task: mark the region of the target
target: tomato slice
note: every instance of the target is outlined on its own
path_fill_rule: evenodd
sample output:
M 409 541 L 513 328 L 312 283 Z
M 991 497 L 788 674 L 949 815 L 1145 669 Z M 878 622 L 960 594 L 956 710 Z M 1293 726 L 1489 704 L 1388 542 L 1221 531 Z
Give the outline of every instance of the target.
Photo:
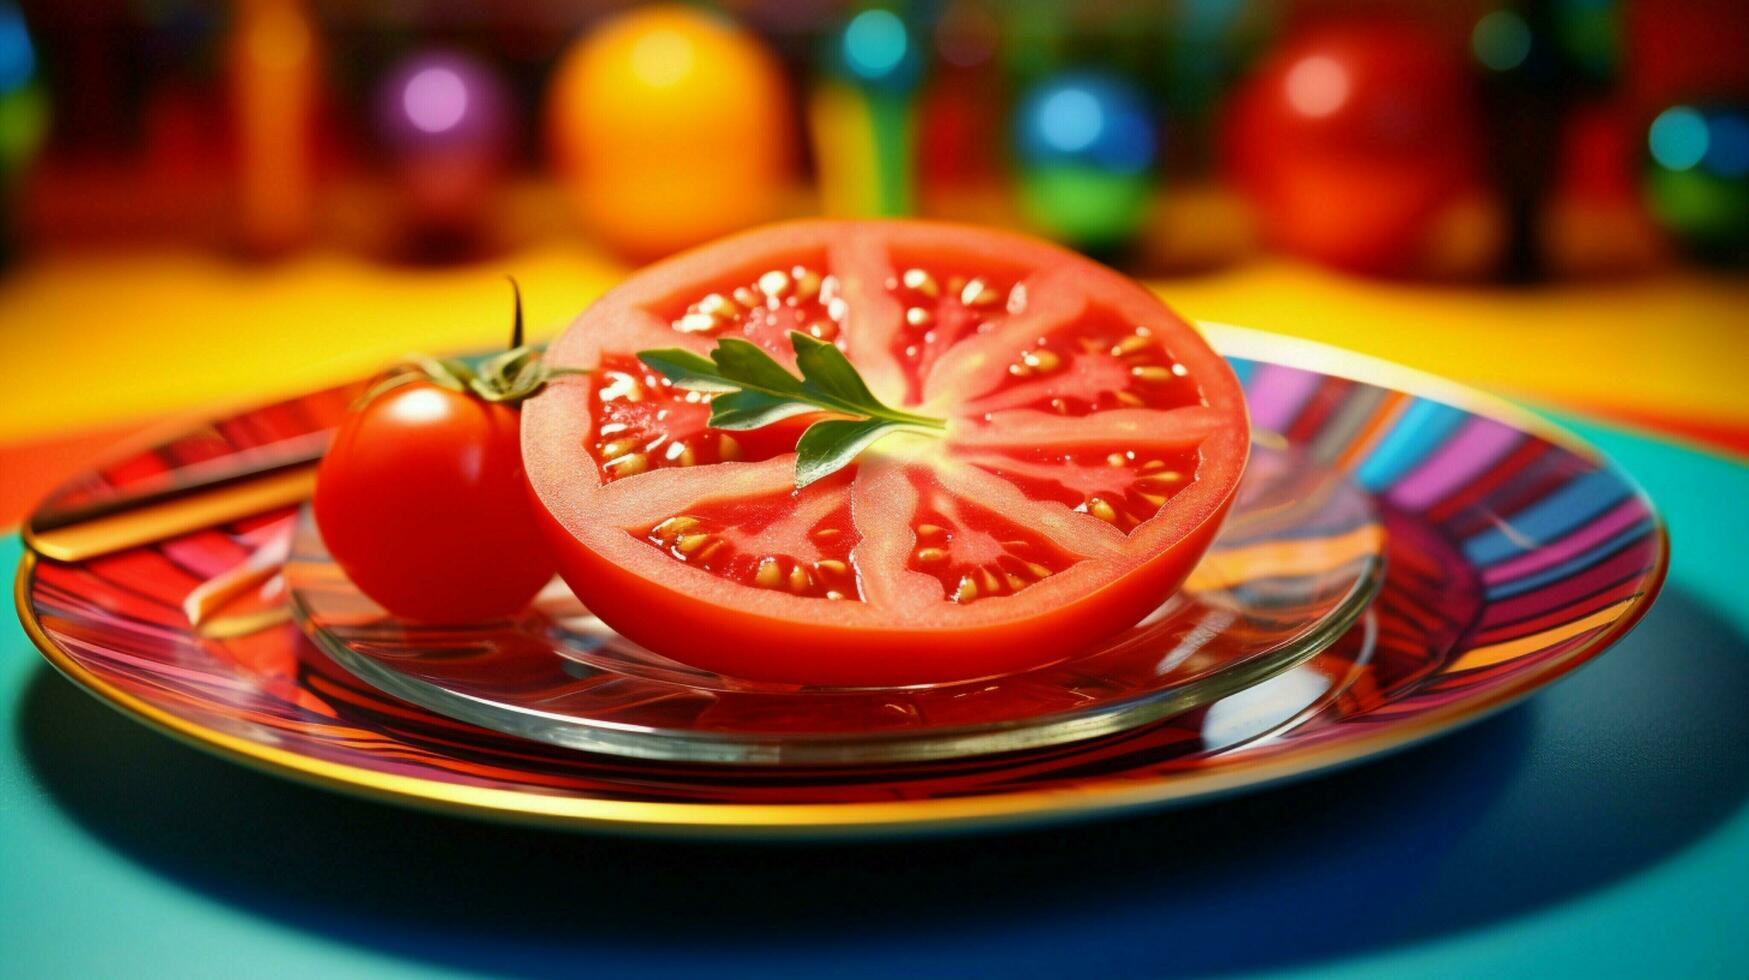
M 720 241 L 645 269 L 588 309 L 549 350 L 551 364 L 597 371 L 554 381 L 524 408 L 523 441 L 526 471 L 544 509 L 560 573 L 590 608 L 622 634 L 675 659 L 735 677 L 808 685 L 907 685 L 994 675 L 1058 660 L 1134 624 L 1174 592 L 1206 549 L 1234 495 L 1250 441 L 1241 390 L 1229 368 L 1188 325 L 1139 285 L 1106 267 L 1042 242 L 991 230 L 928 223 L 811 221 L 774 226 Z M 850 466 L 799 491 L 794 486 L 796 439 L 815 417 L 733 434 L 708 428 L 709 395 L 677 388 L 635 359 L 640 350 L 680 346 L 707 353 L 721 336 L 744 337 L 793 367 L 790 330 L 802 330 L 839 346 L 883 402 L 949 421 L 944 436 L 898 433 L 878 442 Z

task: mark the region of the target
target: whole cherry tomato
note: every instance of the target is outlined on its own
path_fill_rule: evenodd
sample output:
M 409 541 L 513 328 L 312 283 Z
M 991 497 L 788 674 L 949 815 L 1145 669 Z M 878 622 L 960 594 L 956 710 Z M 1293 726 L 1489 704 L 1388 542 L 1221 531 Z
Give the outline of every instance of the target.
M 1399 272 L 1412 269 L 1426 244 L 1434 217 L 1480 179 L 1478 116 L 1474 92 L 1460 52 L 1414 25 L 1386 21 L 1325 24 L 1292 37 L 1241 87 L 1229 111 L 1226 149 L 1231 173 L 1254 204 L 1265 235 L 1280 248 L 1330 264 L 1366 271 Z
M 455 361 L 426 362 L 423 375 L 400 375 L 372 396 L 341 426 L 318 471 L 314 503 L 316 521 L 331 555 L 359 589 L 394 615 L 429 623 L 465 623 L 504 617 L 522 608 L 555 574 L 532 509 L 520 451 L 518 401 L 540 387 L 546 376 L 536 353 L 520 344 L 520 310 L 512 350 L 484 364 L 478 373 Z

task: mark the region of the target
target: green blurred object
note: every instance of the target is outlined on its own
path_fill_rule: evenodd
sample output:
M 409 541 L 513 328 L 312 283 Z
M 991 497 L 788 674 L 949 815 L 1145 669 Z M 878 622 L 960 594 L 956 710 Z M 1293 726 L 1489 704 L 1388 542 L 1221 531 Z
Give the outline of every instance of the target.
M 35 156 L 43 143 L 49 124 L 49 103 L 46 95 L 39 86 L 32 84 L 0 95 L 0 173 L 10 176 L 24 169 Z
M 1120 246 L 1133 236 L 1145 218 L 1149 192 L 1155 181 L 1159 149 L 1158 125 L 1142 93 L 1126 78 L 1107 71 L 1083 70 L 1064 71 L 1033 86 L 1022 99 L 1014 115 L 1013 136 L 1018 164 L 1020 205 L 1029 222 L 1049 236 L 1081 249 L 1102 250 Z
M 873 160 L 869 171 L 875 183 L 871 193 L 874 216 L 901 216 L 914 211 L 914 183 L 911 163 L 915 157 L 914 136 L 917 86 L 922 73 L 922 61 L 916 36 L 897 10 L 873 4 L 850 16 L 836 35 L 828 62 L 865 102 Z
M 1749 247 L 1749 183 L 1740 178 L 1734 180 L 1695 169 L 1675 171 L 1653 166 L 1646 175 L 1645 184 L 1650 207 L 1662 225 L 1704 254 L 1723 258 Z
M 1648 159 L 1642 182 L 1648 207 L 1661 226 L 1702 259 L 1741 263 L 1749 259 L 1749 109 L 1739 105 L 1677 106 L 1667 108 L 1654 119 L 1647 132 Z
M 1051 236 L 1082 247 L 1109 246 L 1126 240 L 1139 228 L 1145 216 L 1152 182 L 1148 174 L 1117 173 L 1082 164 L 1060 164 L 1028 169 L 1019 176 L 1020 203 L 1026 218 Z
M 1621 58 L 1621 5 L 1619 0 L 1557 0 L 1554 4 L 1554 21 L 1556 40 L 1569 62 L 1592 80 L 1610 80 L 1619 73 Z

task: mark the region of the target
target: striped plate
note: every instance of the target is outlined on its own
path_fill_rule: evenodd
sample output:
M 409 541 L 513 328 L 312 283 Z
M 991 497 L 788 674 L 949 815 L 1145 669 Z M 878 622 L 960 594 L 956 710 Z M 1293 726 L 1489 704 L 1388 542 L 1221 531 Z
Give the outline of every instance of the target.
M 1001 755 L 882 766 L 742 769 L 589 755 L 489 732 L 394 701 L 334 665 L 279 616 L 282 584 L 236 571 L 284 559 L 295 517 L 289 509 L 79 564 L 26 555 L 16 583 L 24 626 L 52 663 L 79 684 L 133 716 L 217 754 L 326 787 L 482 816 L 618 830 L 775 836 L 876 833 L 1043 821 L 1177 803 L 1303 776 L 1385 753 L 1485 717 L 1596 656 L 1638 622 L 1660 588 L 1667 563 L 1666 537 L 1648 499 L 1594 451 L 1535 417 L 1461 386 L 1330 348 L 1236 328 L 1209 326 L 1210 340 L 1227 353 L 1245 384 L 1258 436 L 1343 469 L 1374 495 L 1387 534 L 1386 582 L 1360 622 L 1332 647 L 1303 665 L 1187 715 L 1092 740 Z M 197 462 L 307 434 L 335 424 L 355 390 L 343 387 L 231 417 L 90 474 L 64 490 L 62 500 L 91 500 Z M 184 606 L 229 592 L 224 615 L 194 630 Z

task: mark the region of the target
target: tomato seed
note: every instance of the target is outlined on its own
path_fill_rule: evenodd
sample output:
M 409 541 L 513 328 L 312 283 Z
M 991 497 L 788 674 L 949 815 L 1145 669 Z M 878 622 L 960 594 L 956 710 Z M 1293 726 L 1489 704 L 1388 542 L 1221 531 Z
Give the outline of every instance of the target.
M 642 453 L 630 453 L 611 460 L 605 465 L 615 479 L 632 476 L 645 472 L 648 468 L 648 457 Z
M 790 291 L 792 283 L 789 275 L 780 270 L 773 270 L 762 274 L 757 281 L 757 288 L 767 296 L 773 299 L 780 299 Z
M 1117 342 L 1111 349 L 1111 355 L 1119 357 L 1139 353 L 1152 346 L 1151 339 L 1135 335 L 1130 335 Z
M 974 278 L 966 284 L 960 292 L 960 297 L 962 304 L 968 307 L 982 307 L 991 305 L 998 301 L 1000 297 L 995 290 L 986 285 L 982 279 Z
M 953 598 L 957 602 L 965 603 L 977 598 L 978 594 L 977 586 L 968 574 L 960 579 Z
M 934 298 L 940 295 L 939 287 L 934 278 L 925 270 L 914 268 L 905 271 L 902 276 L 902 281 L 905 287 L 930 298 Z
M 822 282 L 821 276 L 812 270 L 798 265 L 793 271 L 794 281 L 796 288 L 796 298 L 798 302 L 803 302 L 811 299 L 820 293 Z

